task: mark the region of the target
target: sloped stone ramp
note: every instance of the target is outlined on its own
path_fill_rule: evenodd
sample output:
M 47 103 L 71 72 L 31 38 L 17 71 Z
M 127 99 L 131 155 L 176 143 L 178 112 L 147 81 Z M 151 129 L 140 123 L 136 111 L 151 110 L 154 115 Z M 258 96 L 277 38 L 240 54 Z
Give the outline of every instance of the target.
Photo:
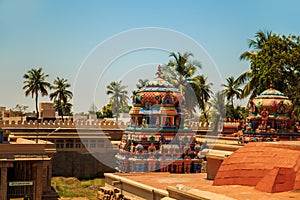
M 224 160 L 218 171 L 213 183 L 214 186 L 227 185 L 238 185 L 253 186 L 258 190 L 271 193 L 281 192 L 293 190 L 300 190 L 300 142 L 288 142 L 266 143 L 253 143 L 249 143 L 236 151 Z

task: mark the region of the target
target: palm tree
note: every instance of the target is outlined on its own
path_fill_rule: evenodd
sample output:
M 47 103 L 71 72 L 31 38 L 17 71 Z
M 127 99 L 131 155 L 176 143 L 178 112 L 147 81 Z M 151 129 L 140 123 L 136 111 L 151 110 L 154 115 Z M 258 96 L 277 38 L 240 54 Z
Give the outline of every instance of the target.
M 63 121 L 64 112 L 65 108 L 63 107 L 67 105 L 69 99 L 72 99 L 73 95 L 73 93 L 67 89 L 71 86 L 68 82 L 67 84 L 67 79 L 57 77 L 54 81 L 53 84 L 54 84 L 52 87 L 55 91 L 50 94 L 50 99 L 56 101 L 57 105 L 57 110 Z
M 150 81 L 147 79 L 139 79 L 137 84 L 136 85 L 137 88 L 140 89 L 145 86 L 146 86 L 146 84 Z
M 110 98 L 110 100 L 112 104 L 112 109 L 116 114 L 116 122 L 118 122 L 118 117 L 120 108 L 125 104 L 127 104 L 128 99 L 129 99 L 127 95 L 128 92 L 124 89 L 128 87 L 126 86 L 122 86 L 121 83 L 123 81 L 115 82 L 117 81 L 113 81 L 107 87 L 107 95 L 112 95 Z
M 258 94 L 257 88 L 259 81 L 260 76 L 259 73 L 259 69 L 250 67 L 250 70 L 245 72 L 239 76 L 236 80 L 237 84 L 241 85 L 245 84 L 245 85 L 242 92 L 241 98 L 244 98 L 250 95 L 250 100 Z M 272 31 L 265 31 L 259 30 L 255 35 L 255 39 L 251 39 L 248 41 L 249 47 L 249 48 L 253 48 L 253 51 L 246 51 L 241 54 L 240 59 L 249 61 L 254 60 L 257 55 L 257 54 L 263 47 L 266 42 L 270 39 L 272 35 Z
M 226 84 L 222 84 L 223 88 L 224 86 L 225 88 L 223 91 L 226 96 L 228 103 L 228 105 L 230 101 L 232 108 L 233 106 L 234 97 L 236 97 L 238 99 L 240 98 L 242 90 L 239 87 L 239 86 L 236 81 L 234 77 L 232 76 L 226 79 L 227 83 L 227 86 Z
M 182 94 L 184 94 L 184 90 L 187 85 L 187 79 L 192 78 L 196 72 L 197 68 L 201 69 L 201 64 L 197 61 L 189 61 L 190 57 L 194 57 L 192 53 L 185 52 L 183 55 L 179 51 L 176 55 L 173 51 L 170 55 L 171 58 L 172 56 L 174 60 L 170 60 L 168 64 L 167 65 L 163 67 L 163 69 L 165 73 L 164 74 L 168 80 L 169 82 L 174 84 L 174 86 L 179 88 Z
M 188 96 L 195 92 L 193 92 L 188 80 L 192 78 L 195 74 L 197 71 L 197 69 L 201 69 L 201 64 L 197 61 L 190 61 L 190 57 L 194 57 L 192 53 L 185 52 L 183 54 L 179 52 L 177 54 L 173 52 L 169 55 L 174 59 L 171 60 L 162 68 L 163 72 L 163 78 L 171 83 L 174 87 L 179 88 L 180 91 L 183 96 L 186 103 L 187 108 L 192 111 L 193 111 L 196 104 L 196 103 L 193 98 L 188 98 Z
M 213 92 L 211 90 L 212 83 L 207 83 L 207 77 L 206 77 L 203 75 L 198 75 L 190 79 L 189 80 L 189 81 L 193 89 L 197 99 L 199 109 L 203 111 L 203 115 L 207 123 L 208 123 L 208 114 L 207 116 L 208 110 L 206 108 L 208 104 L 209 99 L 211 98 L 211 94 L 213 94 Z
M 234 110 L 235 112 L 233 101 L 234 103 L 234 98 L 235 96 L 238 100 L 241 97 L 242 89 L 239 88 L 239 86 L 235 80 L 233 76 L 230 77 L 226 79 L 227 83 L 228 84 L 222 84 L 223 88 L 224 87 L 226 88 L 223 90 L 225 97 L 226 95 L 227 100 L 227 104 L 230 112 L 230 117 L 231 115 L 234 119 Z
M 24 80 L 24 84 L 23 88 L 25 91 L 25 96 L 28 96 L 30 93 L 33 99 L 35 95 L 36 118 L 38 119 L 39 115 L 38 104 L 39 91 L 41 94 L 41 96 L 49 95 L 48 94 L 47 88 L 48 89 L 52 88 L 50 83 L 45 81 L 45 80 L 49 75 L 44 73 L 41 68 L 38 69 L 32 69 L 28 71 L 27 72 L 27 73 L 23 75 Z
M 62 112 L 64 116 L 71 116 L 72 114 L 72 107 L 73 105 L 69 102 L 68 102 L 65 104 L 64 102 L 60 102 L 60 104 L 58 100 L 54 100 L 54 109 L 57 111 L 61 109 L 63 110 L 60 112 Z M 61 115 L 61 113 L 59 113 L 60 117 Z
M 211 102 L 212 109 L 211 113 L 213 125 L 212 132 L 213 134 L 217 134 L 220 127 L 220 126 L 219 122 L 223 120 L 226 115 L 226 111 L 225 100 L 225 96 L 224 92 L 222 92 L 218 91 L 213 98 Z

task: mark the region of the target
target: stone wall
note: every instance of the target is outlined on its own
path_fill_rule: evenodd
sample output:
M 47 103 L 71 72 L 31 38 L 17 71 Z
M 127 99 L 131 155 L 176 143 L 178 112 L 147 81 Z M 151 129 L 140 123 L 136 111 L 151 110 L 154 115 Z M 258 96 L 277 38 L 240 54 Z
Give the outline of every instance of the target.
M 74 121 L 66 119 L 64 122 L 58 119 L 54 121 L 50 120 L 50 121 L 45 120 L 39 123 L 36 121 L 23 121 L 12 118 L 5 120 L 0 120 L 0 128 L 12 128 L 16 129 L 33 128 L 47 129 L 47 128 L 51 129 L 55 129 L 59 127 L 63 129 L 66 128 L 100 128 L 103 130 L 125 130 L 129 124 L 122 121 L 117 122 L 113 120 L 96 120 L 92 119 L 88 120 L 78 120 Z M 212 129 L 213 126 L 210 122 L 210 124 L 198 122 L 193 122 L 190 128 L 195 131 L 202 131 L 206 132 Z M 236 132 L 239 125 L 239 123 L 233 123 L 225 122 L 223 126 L 219 131 L 223 131 Z
M 52 175 L 55 176 L 76 177 L 80 179 L 84 179 L 98 177 L 103 177 L 103 174 L 107 172 L 114 172 L 115 170 L 105 165 L 95 158 L 92 154 L 88 153 L 70 152 L 57 152 L 53 157 L 53 168 Z M 96 157 L 99 156 L 106 156 L 104 155 L 96 155 Z
M 50 121 L 45 120 L 45 121 L 39 123 L 36 121 L 25 121 L 21 122 L 21 120 L 17 121 L 13 120 L 0 120 L 0 128 L 12 128 L 16 129 L 33 128 L 37 128 L 37 127 L 41 129 L 46 128 L 52 128 L 54 129 L 59 127 L 63 129 L 64 128 L 94 128 L 109 129 L 107 130 L 114 129 L 124 129 L 127 127 L 127 123 L 121 122 L 116 123 L 115 121 L 111 120 L 112 121 L 96 120 L 98 121 L 92 120 L 78 121 L 74 122 L 70 120 L 65 120 L 64 122 L 60 120 Z

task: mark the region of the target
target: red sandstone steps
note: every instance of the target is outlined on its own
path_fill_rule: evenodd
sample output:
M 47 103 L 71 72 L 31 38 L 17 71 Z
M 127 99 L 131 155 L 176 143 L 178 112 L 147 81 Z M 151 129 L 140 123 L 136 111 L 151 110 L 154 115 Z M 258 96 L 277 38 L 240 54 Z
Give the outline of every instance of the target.
M 293 145 L 277 143 L 249 143 L 235 152 L 224 160 L 215 177 L 213 185 L 240 185 L 255 186 L 256 189 L 270 193 L 287 191 L 300 189 L 300 149 L 299 145 Z

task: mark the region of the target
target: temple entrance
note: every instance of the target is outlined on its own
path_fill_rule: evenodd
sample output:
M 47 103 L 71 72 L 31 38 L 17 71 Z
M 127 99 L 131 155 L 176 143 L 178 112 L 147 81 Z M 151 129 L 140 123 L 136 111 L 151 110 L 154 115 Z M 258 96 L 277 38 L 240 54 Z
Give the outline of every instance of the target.
M 35 189 L 34 185 L 35 181 L 31 178 L 33 178 L 32 167 L 33 169 L 33 163 L 31 162 L 15 162 L 13 168 L 8 168 L 7 179 L 7 200 L 14 199 L 34 200 Z

